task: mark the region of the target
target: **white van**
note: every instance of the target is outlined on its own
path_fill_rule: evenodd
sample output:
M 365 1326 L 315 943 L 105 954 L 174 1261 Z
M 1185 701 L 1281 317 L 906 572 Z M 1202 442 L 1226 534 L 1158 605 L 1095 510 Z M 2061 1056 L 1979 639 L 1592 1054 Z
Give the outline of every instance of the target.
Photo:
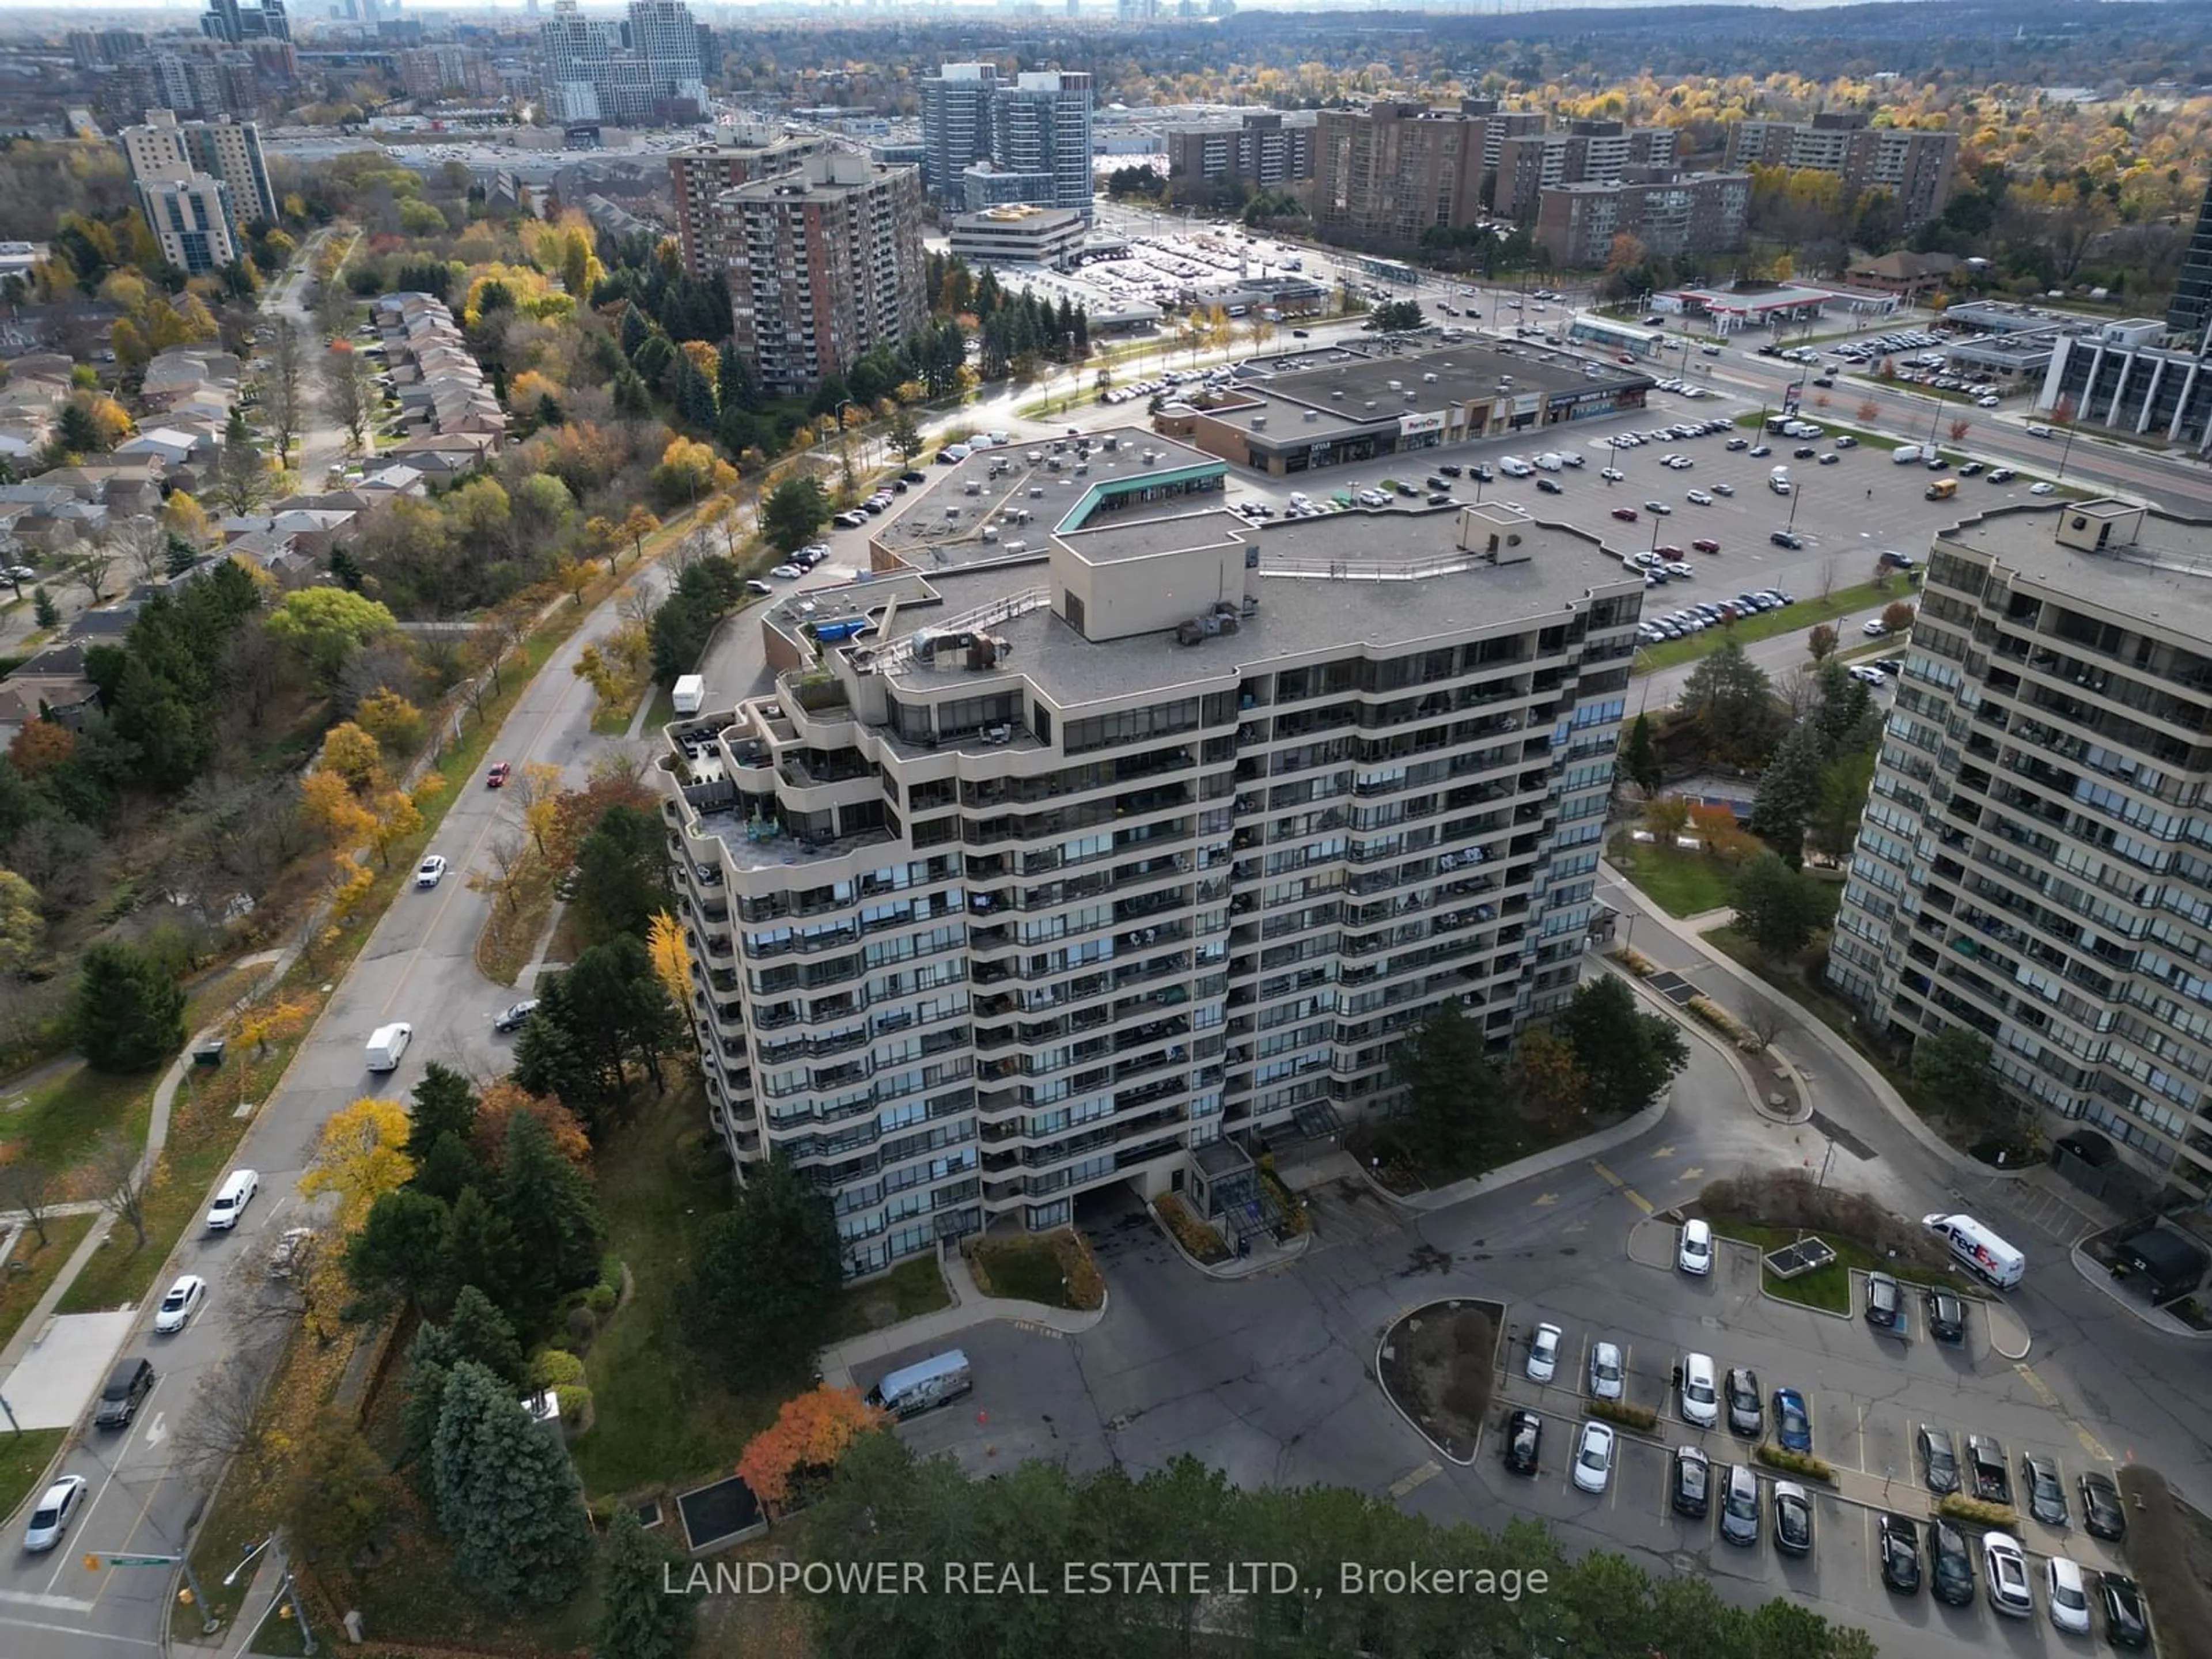
M 390 1073 L 397 1068 L 411 1038 L 411 1025 L 402 1022 L 378 1028 L 368 1040 L 366 1048 L 368 1069 L 373 1073 Z
M 1525 477 L 1532 475 L 1534 469 L 1528 461 L 1520 456 L 1507 456 L 1500 459 L 1497 465 L 1497 470 L 1509 477 Z
M 1923 1217 L 1923 1226 L 1945 1239 L 1957 1261 L 1997 1288 L 2007 1289 L 2018 1285 L 2024 1276 L 2025 1259 L 2021 1252 L 1969 1215 L 1937 1213 Z
M 1547 472 L 1559 472 L 1565 465 L 1563 456 L 1555 452 L 1547 452 L 1535 457 L 1534 464 L 1537 467 Z
M 972 1373 L 963 1352 L 956 1349 L 945 1352 L 886 1375 L 866 1395 L 866 1403 L 902 1419 L 966 1395 L 972 1387 Z
M 1909 465 L 1919 462 L 1923 457 L 1923 451 L 1918 445 L 1907 445 L 1893 451 L 1890 458 L 1894 465 Z
M 258 1190 L 258 1172 L 249 1169 L 241 1169 L 233 1172 L 225 1181 L 216 1194 L 206 1216 L 206 1228 L 210 1231 L 232 1230 Z

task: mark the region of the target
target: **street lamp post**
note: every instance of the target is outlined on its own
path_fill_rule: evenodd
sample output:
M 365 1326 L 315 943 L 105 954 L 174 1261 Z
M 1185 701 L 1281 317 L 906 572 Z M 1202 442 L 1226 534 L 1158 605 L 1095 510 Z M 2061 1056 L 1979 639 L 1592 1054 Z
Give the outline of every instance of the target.
M 1802 483 L 1793 486 L 1790 495 L 1791 505 L 1786 529 L 1794 532 L 1794 521 L 1799 501 L 1802 498 Z
M 2057 472 L 2057 479 L 2063 482 L 2076 428 L 2075 423 L 2070 420 L 2067 422 L 2066 436 Z

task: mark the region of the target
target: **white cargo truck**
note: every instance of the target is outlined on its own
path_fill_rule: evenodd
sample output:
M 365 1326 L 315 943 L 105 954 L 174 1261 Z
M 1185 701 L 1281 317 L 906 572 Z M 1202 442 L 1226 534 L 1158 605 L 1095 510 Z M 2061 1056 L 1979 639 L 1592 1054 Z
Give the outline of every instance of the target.
M 411 1038 L 411 1025 L 402 1022 L 379 1027 L 368 1039 L 366 1050 L 368 1069 L 373 1073 L 390 1073 L 397 1068 Z
M 972 1375 L 963 1352 L 953 1349 L 890 1373 L 868 1392 L 866 1402 L 902 1419 L 964 1395 L 972 1389 Z
M 681 676 L 674 683 L 672 695 L 674 712 L 680 715 L 690 715 L 698 713 L 703 704 L 704 696 L 703 677 L 696 674 Z
M 1954 1256 L 1961 1265 L 2000 1290 L 2018 1286 L 2024 1276 L 2025 1261 L 2023 1253 L 1969 1215 L 1936 1213 L 1923 1218 L 1923 1226 L 1946 1241 Z

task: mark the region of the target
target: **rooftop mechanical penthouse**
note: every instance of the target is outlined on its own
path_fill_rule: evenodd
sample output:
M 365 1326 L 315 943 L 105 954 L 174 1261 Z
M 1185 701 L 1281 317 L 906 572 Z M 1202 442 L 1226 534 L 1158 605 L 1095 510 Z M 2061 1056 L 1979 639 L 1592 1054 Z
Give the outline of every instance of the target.
M 714 1120 L 742 1165 L 781 1147 L 832 1194 L 855 1276 L 989 1225 L 1060 1225 L 1080 1194 L 1116 1182 L 1189 1194 L 1203 1214 L 1255 1200 L 1254 1156 L 1333 1133 L 1387 1094 L 1392 1044 L 1446 999 L 1461 1001 L 1497 1044 L 1572 994 L 1584 938 L 1643 587 L 1595 539 L 1499 504 L 1249 525 L 1224 507 L 1225 464 L 1170 441 L 1133 429 L 975 454 L 933 477 L 872 533 L 870 574 L 848 586 L 773 603 L 763 618 L 776 692 L 671 726 L 670 843 L 698 983 L 692 1003 Z

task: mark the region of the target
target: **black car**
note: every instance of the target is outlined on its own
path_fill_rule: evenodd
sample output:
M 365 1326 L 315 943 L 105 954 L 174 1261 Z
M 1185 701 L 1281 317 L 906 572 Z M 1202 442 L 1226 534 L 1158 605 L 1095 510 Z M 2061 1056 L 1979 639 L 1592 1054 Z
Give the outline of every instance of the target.
M 1976 1597 L 1972 1550 L 1962 1530 L 1953 1522 L 1939 1518 L 1930 1522 L 1929 1532 L 1929 1550 L 1933 1594 L 1947 1604 L 1956 1607 L 1970 1606 Z
M 1895 1514 L 1884 1514 L 1878 1522 L 1878 1544 L 1882 1579 L 1891 1590 L 1905 1595 L 1917 1594 L 1922 1573 L 1916 1523 Z
M 1893 1277 L 1885 1273 L 1875 1272 L 1866 1275 L 1864 1317 L 1869 1324 L 1886 1330 L 1894 1330 L 1899 1328 L 1902 1315 L 1902 1297 L 1899 1285 Z
M 1536 488 L 1542 493 L 1556 495 L 1563 494 L 1563 486 L 1550 477 L 1539 477 L 1536 482 Z
M 1952 1291 L 1931 1287 L 1924 1293 L 1924 1308 L 1929 1334 L 1936 1340 L 1954 1344 L 1963 1342 L 1966 1330 L 1966 1311 L 1962 1299 Z M 1885 672 L 1901 672 L 1901 669 L 1889 670 L 1885 662 Z
M 900 480 L 910 485 L 927 483 L 927 476 L 917 471 L 909 470 L 899 475 Z
M 1439 473 L 1448 477 L 1457 477 L 1462 476 L 1462 468 L 1454 464 L 1442 464 L 1437 470 Z
M 1405 498 L 1413 498 L 1418 496 L 1419 493 L 1413 484 L 1401 481 L 1395 483 L 1395 489 L 1397 495 Z
M 2118 1540 L 2124 1537 L 2126 1528 L 2124 1510 L 2114 1480 L 2100 1472 L 2092 1472 L 2081 1476 L 2078 1487 L 2084 1513 L 2086 1529 L 2094 1537 L 2108 1540 Z
M 1976 460 L 1969 460 L 1960 464 L 1956 470 L 1960 477 L 1972 477 L 1978 475 L 1984 470 L 1984 464 Z
M 1690 1518 L 1702 1518 L 1708 1513 L 1711 1473 L 1710 1461 L 1703 1451 L 1692 1446 L 1677 1447 L 1673 1455 L 1669 1498 L 1674 1510 Z
M 1814 1524 L 1812 1506 L 1804 1489 L 1795 1482 L 1777 1481 L 1772 1487 L 1776 1547 L 1784 1553 L 1805 1557 L 1812 1553 Z
M 2098 1596 L 2104 1613 L 2106 1638 L 2117 1648 L 2140 1650 L 2148 1646 L 2149 1634 L 2145 1602 L 2135 1581 L 2117 1573 L 2098 1574 Z
M 1480 482 L 1487 483 L 1494 481 L 1494 471 L 1486 464 L 1474 463 L 1468 467 L 1467 476 Z M 1448 471 L 1451 469 L 1442 469 Z
M 1802 538 L 1795 532 L 1785 529 L 1770 532 L 1770 544 L 1794 550 L 1802 550 L 1804 544 Z
M 1447 492 L 1439 491 L 1430 494 L 1426 498 L 1426 504 L 1435 507 L 1451 504 L 1454 498 Z
M 142 1357 L 130 1357 L 117 1362 L 100 1397 L 95 1415 L 95 1424 L 103 1428 L 127 1427 L 155 1382 L 155 1372 L 149 1361 Z
M 1814 377 L 1811 382 L 1814 386 L 1823 388 L 1832 388 L 1836 383 L 1832 375 L 1824 375 Z
M 2030 1453 L 2023 1455 L 2021 1468 L 2030 1513 L 2035 1519 L 2049 1526 L 2064 1528 L 2070 1522 L 2063 1489 L 2055 1460 Z
M 2013 469 L 2003 467 L 1999 467 L 1990 471 L 1986 476 L 1989 482 L 1995 484 L 2003 484 L 2012 481 L 2018 476 Z
M 1452 486 L 1445 477 L 1431 474 L 1425 481 L 1426 486 L 1429 489 L 1437 491 L 1448 491 Z
M 1507 1418 L 1504 1432 L 1504 1462 L 1508 1471 L 1533 1477 L 1539 1471 L 1543 1420 L 1536 1412 L 1524 1408 L 1513 1411 Z
M 1984 1435 L 1969 1435 L 1967 1441 L 1966 1461 L 1971 1485 L 1971 1495 L 1984 1501 L 2009 1505 L 2012 1499 L 2004 1451 L 2000 1442 Z
M 1948 459 L 1939 455 L 1929 456 L 1925 464 L 1927 470 L 1939 471 L 1948 470 L 1950 464 Z
M 1746 1367 L 1731 1367 L 1726 1373 L 1723 1390 L 1730 1431 L 1755 1439 L 1763 1432 L 1764 1405 L 1756 1371 Z
M 1950 1431 L 1924 1424 L 1917 1431 L 1916 1447 L 1923 1471 L 1923 1481 L 1930 1492 L 1941 1495 L 1954 1493 L 1960 1490 L 1960 1473 Z
M 1819 453 L 1814 446 L 1806 445 L 1796 447 L 1792 452 L 1793 459 L 1802 460 L 1814 459 Z

